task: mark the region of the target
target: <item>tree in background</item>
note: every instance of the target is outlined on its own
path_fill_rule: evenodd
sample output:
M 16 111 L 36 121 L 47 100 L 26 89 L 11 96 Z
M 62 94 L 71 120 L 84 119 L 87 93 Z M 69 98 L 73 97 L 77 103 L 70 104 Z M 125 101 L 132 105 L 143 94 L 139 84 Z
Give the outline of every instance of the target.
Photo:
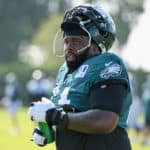
M 35 33 L 37 29 L 45 19 L 53 13 L 52 8 L 61 12 L 62 11 L 70 4 L 65 1 L 67 0 L 60 0 L 62 1 L 56 0 L 12 0 L 14 1 L 6 0 L 0 0 L 0 48 L 1 52 L 0 57 L 0 62 L 7 62 L 18 61 L 17 51 L 21 41 L 25 41 L 29 42 Z M 55 9 L 54 5 L 55 2 L 58 5 L 55 5 L 56 7 Z M 62 5 L 63 2 L 66 5 Z
M 47 10 L 47 6 L 48 0 L 45 0 L 45 3 L 39 3 L 38 0 L 12 0 L 14 1 L 6 0 L 0 0 L 0 34 L 0 48 L 1 50 L 0 61 L 10 61 L 17 60 L 17 48 L 21 40 L 30 40 L 31 37 L 36 30 L 36 29 L 43 19 L 48 15 Z
M 71 7 L 73 1 L 65 0 L 12 0 L 14 1 L 6 0 L 0 0 L 0 36 L 0 47 L 1 51 L 0 58 L 0 62 L 7 62 L 18 61 L 18 54 L 17 56 L 19 46 L 21 41 L 26 41 L 30 43 L 31 40 L 33 36 L 36 32 L 39 27 L 46 18 L 57 12 L 64 12 L 66 9 Z M 128 38 L 128 36 L 132 28 L 135 24 L 137 21 L 139 14 L 143 12 L 143 6 L 144 0 L 143 1 L 139 0 L 110 0 L 84 0 L 85 2 L 101 4 L 106 3 L 110 5 L 112 10 L 111 13 L 114 17 L 118 31 L 117 29 L 117 37 L 119 45 L 120 46 L 125 44 Z

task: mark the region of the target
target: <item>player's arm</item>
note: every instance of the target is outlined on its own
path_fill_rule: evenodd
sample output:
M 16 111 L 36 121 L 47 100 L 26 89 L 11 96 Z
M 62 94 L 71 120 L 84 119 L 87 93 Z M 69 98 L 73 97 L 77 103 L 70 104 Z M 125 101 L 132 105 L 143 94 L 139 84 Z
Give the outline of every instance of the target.
M 118 115 L 116 113 L 108 111 L 106 111 L 98 109 L 92 109 L 94 110 L 89 110 L 85 112 L 77 113 L 68 113 L 69 122 L 68 125 L 68 129 L 74 130 L 79 132 L 86 133 L 94 134 L 99 133 L 104 134 L 112 132 L 112 130 L 116 127 L 118 119 Z
M 91 110 L 85 111 L 87 112 L 73 113 L 68 113 L 68 121 L 69 119 L 68 127 L 69 129 L 81 132 L 93 134 L 98 133 L 106 134 L 111 132 L 116 128 L 120 113 L 122 108 L 124 97 L 126 91 L 126 87 L 125 84 L 121 83 L 115 83 L 107 84 L 107 83 L 102 85 L 98 83 L 99 84 L 95 85 L 90 94 Z
M 80 132 L 93 134 L 98 133 L 107 134 L 105 133 L 110 133 L 117 125 L 117 124 L 123 103 L 124 97 L 126 91 L 126 87 L 124 84 L 120 83 L 115 84 L 113 83 L 114 84 L 110 84 L 98 85 L 100 84 L 95 85 L 93 89 L 91 89 L 90 98 L 91 105 L 91 109 L 89 110 L 84 112 L 72 113 L 61 111 L 56 108 L 55 108 L 48 104 L 40 103 L 36 103 L 30 107 L 28 112 L 30 117 L 35 121 L 40 122 L 46 122 L 51 125 L 55 125 L 59 126 L 63 128 L 67 128 L 72 130 Z

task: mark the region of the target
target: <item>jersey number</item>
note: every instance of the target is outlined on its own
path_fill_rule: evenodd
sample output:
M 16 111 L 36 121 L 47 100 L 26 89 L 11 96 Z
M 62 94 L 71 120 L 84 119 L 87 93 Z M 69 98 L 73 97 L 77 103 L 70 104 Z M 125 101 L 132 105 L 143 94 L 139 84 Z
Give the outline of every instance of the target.
M 59 105 L 70 104 L 70 101 L 71 100 L 67 99 L 70 88 L 71 87 L 66 87 L 63 91 L 60 96 L 60 98 L 58 102 Z

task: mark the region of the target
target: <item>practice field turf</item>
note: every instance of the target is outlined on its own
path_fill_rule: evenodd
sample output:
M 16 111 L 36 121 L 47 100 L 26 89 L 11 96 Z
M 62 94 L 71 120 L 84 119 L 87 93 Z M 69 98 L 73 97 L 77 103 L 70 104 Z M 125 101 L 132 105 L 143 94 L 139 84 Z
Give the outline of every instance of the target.
M 33 122 L 32 123 L 28 117 L 26 108 L 20 110 L 18 113 L 19 124 L 20 128 L 20 132 L 17 134 L 15 134 L 11 133 L 11 122 L 7 113 L 7 111 L 1 108 L 0 109 L 0 145 L 0 149 L 3 150 L 56 150 L 55 147 L 54 143 L 44 147 L 40 147 L 36 146 L 31 140 L 30 141 L 32 132 L 34 126 L 35 126 Z M 150 150 L 150 146 L 146 146 L 148 147 L 138 144 L 133 144 L 132 142 L 132 150 Z

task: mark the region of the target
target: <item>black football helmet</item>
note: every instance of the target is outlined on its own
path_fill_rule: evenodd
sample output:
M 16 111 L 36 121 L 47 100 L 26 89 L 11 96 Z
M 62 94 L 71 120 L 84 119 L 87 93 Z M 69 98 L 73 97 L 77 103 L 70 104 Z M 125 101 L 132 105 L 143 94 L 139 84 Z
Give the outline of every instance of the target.
M 110 49 L 113 44 L 115 40 L 116 30 L 115 25 L 111 16 L 107 13 L 100 7 L 99 7 L 92 5 L 80 5 L 75 7 L 70 10 L 66 11 L 64 18 L 61 25 L 61 28 L 64 32 L 68 30 L 72 30 L 78 27 L 82 28 L 90 37 L 100 48 L 105 48 L 106 50 Z

